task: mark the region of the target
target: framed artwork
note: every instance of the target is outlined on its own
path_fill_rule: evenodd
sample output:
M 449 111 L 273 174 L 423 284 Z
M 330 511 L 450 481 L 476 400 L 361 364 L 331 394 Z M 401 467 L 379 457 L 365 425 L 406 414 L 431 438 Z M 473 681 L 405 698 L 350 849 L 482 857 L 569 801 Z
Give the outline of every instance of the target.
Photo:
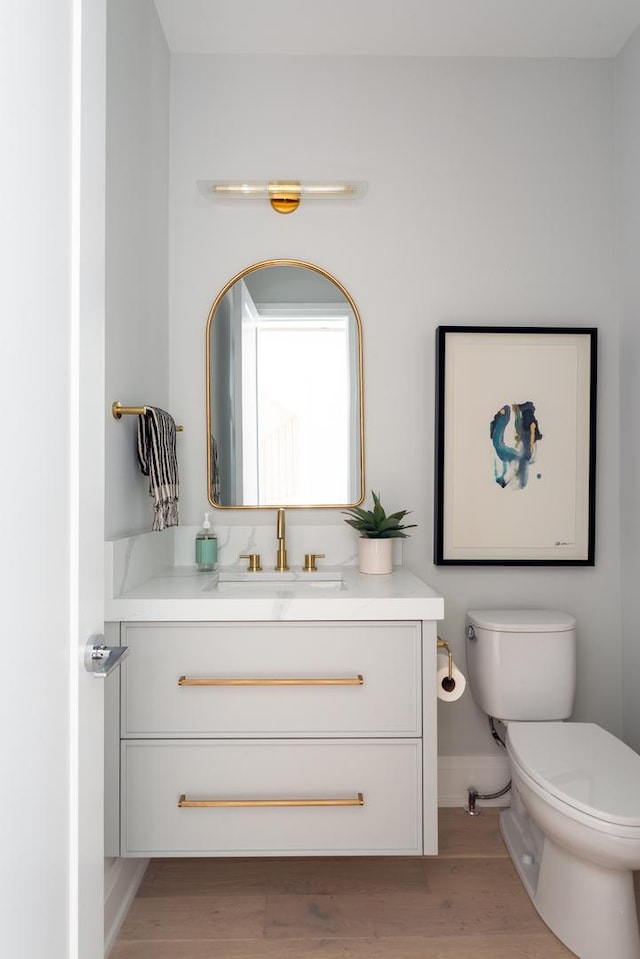
M 434 557 L 436 565 L 594 565 L 597 329 L 591 328 L 486 327 L 446 326 L 437 329 L 435 534 Z

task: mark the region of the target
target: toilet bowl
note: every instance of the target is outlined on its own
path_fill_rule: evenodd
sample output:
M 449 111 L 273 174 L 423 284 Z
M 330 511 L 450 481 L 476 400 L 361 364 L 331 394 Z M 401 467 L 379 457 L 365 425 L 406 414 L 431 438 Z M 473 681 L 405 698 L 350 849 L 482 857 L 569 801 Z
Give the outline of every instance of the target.
M 512 778 L 512 804 L 500 816 L 501 832 L 518 873 L 535 906 L 548 927 L 581 959 L 602 959 L 609 956 L 619 959 L 640 959 L 640 944 L 632 872 L 640 867 L 640 757 L 605 730 L 591 724 L 563 723 L 513 723 L 507 725 L 507 748 Z
M 564 613 L 533 610 L 486 610 L 467 613 L 467 663 L 469 684 L 474 700 L 485 713 L 506 723 L 506 746 L 512 780 L 511 806 L 500 813 L 501 833 L 520 878 L 539 914 L 559 939 L 581 959 L 640 959 L 640 941 L 632 872 L 640 869 L 640 756 L 609 733 L 594 724 L 563 721 L 571 714 L 575 685 L 575 621 Z

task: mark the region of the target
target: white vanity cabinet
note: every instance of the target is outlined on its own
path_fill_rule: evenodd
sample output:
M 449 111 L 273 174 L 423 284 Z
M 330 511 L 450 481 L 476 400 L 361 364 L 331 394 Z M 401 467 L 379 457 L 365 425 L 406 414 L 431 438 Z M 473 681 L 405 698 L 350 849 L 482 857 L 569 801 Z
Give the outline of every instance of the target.
M 121 670 L 121 854 L 125 856 L 200 856 L 372 854 L 406 855 L 423 853 L 423 624 L 418 621 L 383 622 L 173 623 L 123 623 L 120 641 L 131 650 Z
M 366 576 L 344 565 L 339 583 L 245 583 L 211 589 L 206 578 L 187 567 L 172 567 L 127 586 L 136 568 L 135 544 L 129 541 L 117 548 L 123 559 L 110 578 L 123 585 L 106 600 L 107 618 L 130 653 L 120 669 L 120 855 L 127 857 L 180 856 L 415 855 L 437 853 L 436 623 L 444 614 L 443 598 L 407 570 L 398 567 L 389 576 Z

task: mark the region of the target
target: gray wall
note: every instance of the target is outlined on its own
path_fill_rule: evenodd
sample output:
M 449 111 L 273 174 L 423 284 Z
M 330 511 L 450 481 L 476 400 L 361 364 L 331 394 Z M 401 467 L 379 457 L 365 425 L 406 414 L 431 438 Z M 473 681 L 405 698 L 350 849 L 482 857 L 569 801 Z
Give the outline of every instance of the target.
M 152 0 L 108 0 L 107 75 L 107 161 L 105 405 L 106 427 L 106 494 L 105 517 L 107 538 L 151 528 L 153 513 L 147 480 L 139 472 L 135 451 L 136 416 L 128 416 L 116 422 L 109 411 L 114 399 L 127 406 L 154 405 L 169 409 L 168 290 L 169 51 Z
M 614 238 L 614 63 L 604 60 L 443 60 L 355 57 L 173 57 L 171 70 L 170 293 L 171 404 L 190 420 L 182 451 L 183 521 L 197 524 L 206 505 L 204 367 L 204 331 L 209 308 L 222 285 L 246 265 L 271 257 L 297 257 L 321 265 L 349 287 L 363 320 L 367 489 L 380 490 L 389 509 L 409 508 L 419 526 L 405 545 L 405 564 L 445 594 L 447 614 L 441 631 L 464 663 L 462 628 L 465 608 L 500 604 L 558 607 L 576 615 L 579 625 L 578 718 L 596 721 L 616 733 L 622 730 L 621 680 L 619 467 L 620 461 L 619 345 Z M 597 566 L 593 569 L 436 568 L 432 565 L 434 404 L 434 331 L 439 324 L 487 324 L 505 325 L 587 325 L 600 329 Z M 264 203 L 215 203 L 197 194 L 195 180 L 280 177 L 308 179 L 367 179 L 370 191 L 360 203 L 303 205 L 291 216 L 278 216 Z M 494 747 L 470 695 L 440 711 L 441 755 L 490 754 Z M 291 514 L 290 523 L 341 524 L 339 511 Z M 246 513 L 224 513 L 224 522 L 246 523 Z M 273 516 L 258 512 L 251 521 L 273 523 Z M 279 103 L 278 117 L 267 107 Z

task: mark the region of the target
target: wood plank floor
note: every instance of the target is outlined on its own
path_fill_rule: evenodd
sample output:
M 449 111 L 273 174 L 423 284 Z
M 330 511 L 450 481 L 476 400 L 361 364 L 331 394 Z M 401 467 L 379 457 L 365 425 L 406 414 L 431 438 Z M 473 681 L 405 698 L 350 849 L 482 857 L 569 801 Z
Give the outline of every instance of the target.
M 151 862 L 109 959 L 569 959 L 574 955 L 561 944 L 539 918 L 518 879 L 498 832 L 497 809 L 486 809 L 474 819 L 458 809 L 440 809 L 440 853 L 436 858 L 190 859 L 159 859 Z

